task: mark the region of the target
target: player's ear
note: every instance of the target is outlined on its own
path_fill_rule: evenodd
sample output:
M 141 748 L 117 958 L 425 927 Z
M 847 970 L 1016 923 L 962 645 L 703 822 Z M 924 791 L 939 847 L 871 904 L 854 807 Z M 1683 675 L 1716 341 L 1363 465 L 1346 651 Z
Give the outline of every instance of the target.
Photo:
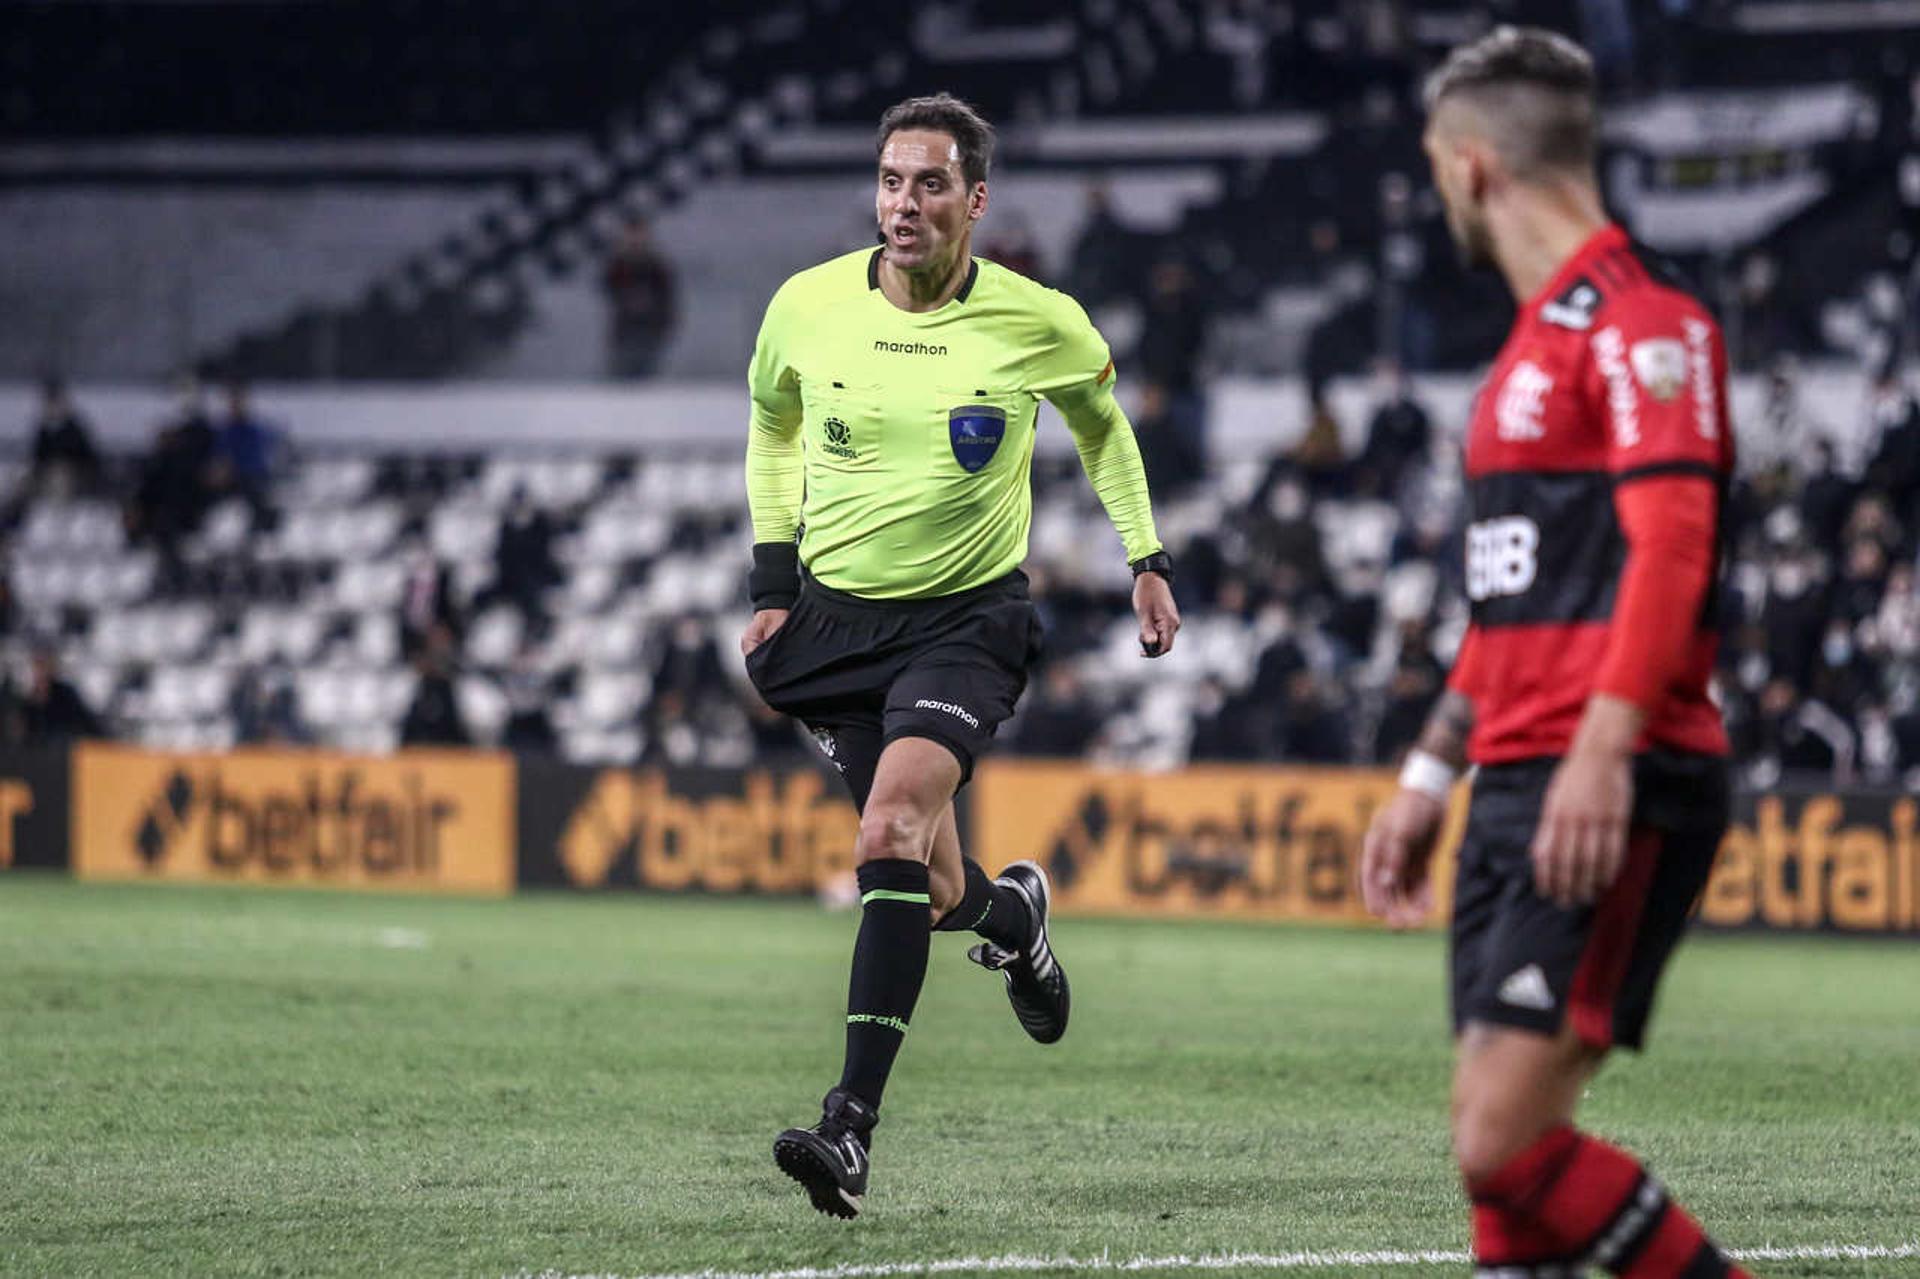
M 1475 143 L 1460 146 L 1457 153 L 1459 167 L 1460 185 L 1476 206 L 1484 203 L 1489 188 L 1492 184 L 1497 158 L 1492 149 Z
M 984 216 L 988 206 L 988 188 L 985 181 L 981 181 L 974 184 L 969 196 L 968 207 L 968 219 L 977 221 Z

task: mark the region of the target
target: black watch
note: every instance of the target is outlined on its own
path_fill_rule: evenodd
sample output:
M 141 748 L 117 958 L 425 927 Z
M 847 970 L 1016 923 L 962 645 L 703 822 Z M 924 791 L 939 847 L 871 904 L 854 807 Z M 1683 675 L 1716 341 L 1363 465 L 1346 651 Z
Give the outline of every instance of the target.
M 1131 562 L 1130 567 L 1136 578 L 1144 573 L 1151 572 L 1160 575 L 1170 587 L 1174 581 L 1173 565 L 1170 555 L 1163 549 Z

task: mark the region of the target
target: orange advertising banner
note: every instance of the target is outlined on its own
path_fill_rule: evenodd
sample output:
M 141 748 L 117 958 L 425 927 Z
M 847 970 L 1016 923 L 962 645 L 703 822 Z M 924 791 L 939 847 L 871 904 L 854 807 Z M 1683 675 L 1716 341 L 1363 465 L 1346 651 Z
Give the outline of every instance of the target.
M 479 752 L 411 751 L 379 758 L 305 751 L 243 750 L 225 754 L 168 754 L 91 743 L 76 747 L 72 761 L 71 856 L 77 878 L 324 885 L 498 894 L 511 892 L 515 877 L 515 771 L 512 756 Z
M 1273 768 L 1260 766 L 1196 766 L 1172 773 L 1105 771 L 1076 762 L 990 761 L 982 765 L 972 787 L 971 844 L 1003 863 L 1030 857 L 1048 868 L 1061 909 L 1106 914 L 1165 913 L 1210 917 L 1355 922 L 1366 920 L 1357 884 L 1362 842 L 1373 814 L 1394 792 L 1394 775 L 1358 770 Z M 1465 821 L 1465 787 L 1459 789 L 1432 875 L 1437 897 L 1432 923 L 1444 919 L 1452 876 L 1450 852 Z

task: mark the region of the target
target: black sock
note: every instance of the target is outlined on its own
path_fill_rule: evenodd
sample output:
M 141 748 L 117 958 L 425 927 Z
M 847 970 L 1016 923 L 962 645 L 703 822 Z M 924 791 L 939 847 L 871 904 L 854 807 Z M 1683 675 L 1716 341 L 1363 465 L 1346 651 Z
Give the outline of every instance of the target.
M 901 858 L 866 861 L 856 869 L 862 904 L 862 918 L 853 958 L 848 1003 L 845 1064 L 840 1086 L 878 1109 L 888 1076 L 903 1039 L 926 972 L 930 945 L 929 878 L 927 865 Z
M 934 928 L 944 931 L 971 931 L 1009 950 L 1020 950 L 1025 946 L 1031 927 L 1030 913 L 1019 894 L 991 880 L 977 862 L 966 857 L 963 861 L 965 877 L 963 895 L 959 903 L 939 920 Z

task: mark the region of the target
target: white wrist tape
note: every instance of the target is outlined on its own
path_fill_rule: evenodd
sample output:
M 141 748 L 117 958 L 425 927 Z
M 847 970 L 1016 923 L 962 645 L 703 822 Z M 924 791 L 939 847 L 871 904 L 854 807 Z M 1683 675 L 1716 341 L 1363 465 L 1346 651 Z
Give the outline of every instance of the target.
M 1398 784 L 1402 788 L 1421 792 L 1442 800 L 1446 800 L 1459 776 L 1459 772 L 1432 753 L 1416 750 L 1409 753 L 1399 775 Z

